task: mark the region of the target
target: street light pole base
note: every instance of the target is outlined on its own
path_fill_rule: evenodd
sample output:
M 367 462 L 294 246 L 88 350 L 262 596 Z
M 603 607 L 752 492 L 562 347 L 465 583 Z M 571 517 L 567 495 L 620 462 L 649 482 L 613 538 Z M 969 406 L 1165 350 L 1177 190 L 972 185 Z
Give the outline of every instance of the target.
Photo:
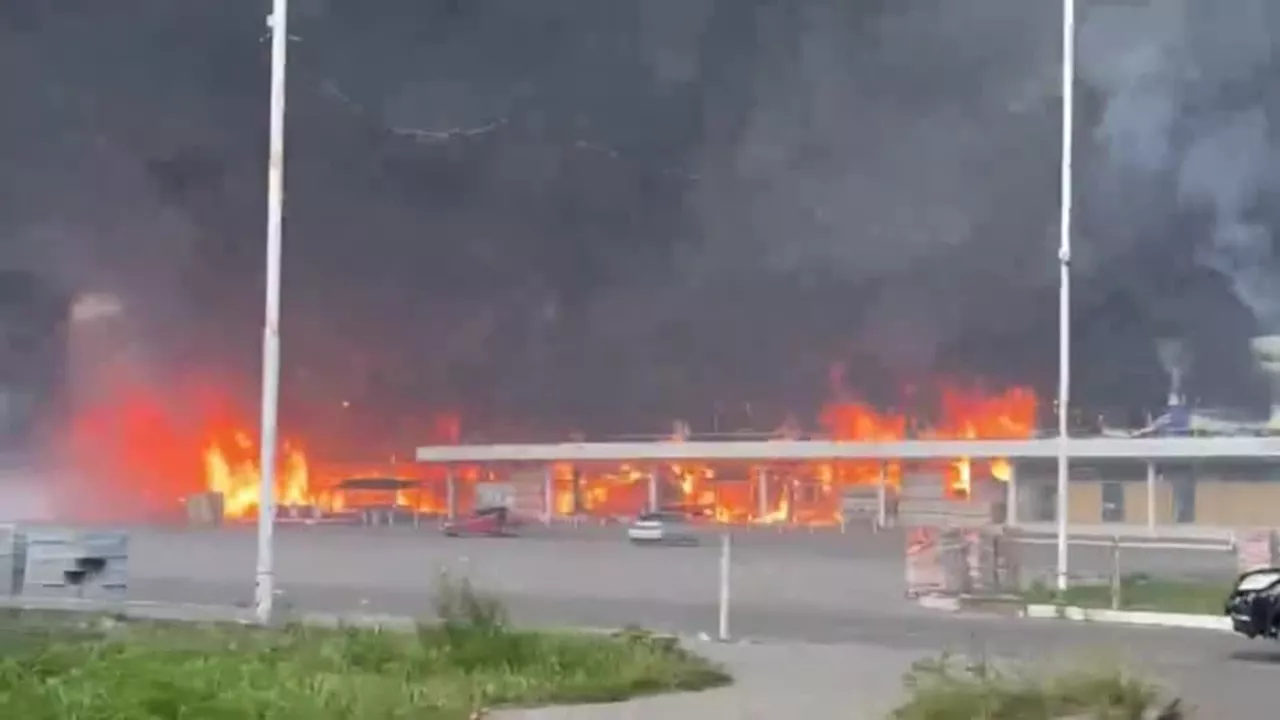
M 269 572 L 259 572 L 256 577 L 255 590 L 255 620 L 262 625 L 271 625 L 274 620 L 274 581 L 273 574 Z

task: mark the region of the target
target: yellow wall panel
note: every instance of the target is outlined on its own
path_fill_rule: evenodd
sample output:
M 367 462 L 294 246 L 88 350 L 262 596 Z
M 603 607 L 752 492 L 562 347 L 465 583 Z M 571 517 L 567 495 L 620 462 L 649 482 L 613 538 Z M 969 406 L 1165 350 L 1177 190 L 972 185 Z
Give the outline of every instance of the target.
M 1228 526 L 1260 526 L 1269 527 L 1280 526 L 1280 483 L 1262 482 L 1243 482 L 1216 480 L 1202 480 L 1196 483 L 1196 524 Z
M 1095 524 L 1101 522 L 1102 495 L 1101 482 L 1073 481 L 1069 485 L 1068 502 L 1069 510 L 1068 517 L 1069 523 Z
M 1145 525 L 1148 521 L 1147 484 L 1143 482 L 1124 482 L 1124 497 L 1125 523 Z M 1162 481 L 1157 481 L 1154 507 L 1157 524 L 1172 524 L 1174 515 L 1173 508 L 1173 497 L 1171 488 Z

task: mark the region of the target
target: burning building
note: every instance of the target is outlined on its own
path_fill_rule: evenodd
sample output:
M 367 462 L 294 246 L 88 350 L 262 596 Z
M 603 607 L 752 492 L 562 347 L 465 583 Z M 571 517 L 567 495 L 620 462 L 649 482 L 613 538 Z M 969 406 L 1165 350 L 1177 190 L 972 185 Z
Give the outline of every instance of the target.
M 502 464 L 465 468 L 473 481 L 506 484 L 507 502 L 513 509 L 547 518 L 628 518 L 649 510 L 677 511 L 706 521 L 741 524 L 836 525 L 842 521 L 848 496 L 869 491 L 895 493 L 905 480 L 902 463 L 877 461 L 651 462 L 605 462 L 556 463 L 545 469 L 527 470 Z M 933 422 L 881 410 L 847 397 L 829 404 L 821 414 L 822 438 L 850 441 L 896 441 L 913 436 L 923 439 L 1023 439 L 1035 436 L 1037 401 L 1030 389 L 1016 388 L 992 394 L 949 387 L 941 389 Z M 1000 459 L 978 461 L 962 458 L 934 463 L 914 463 L 910 472 L 914 483 L 933 483 L 937 496 L 962 499 L 991 496 L 985 489 L 1009 480 L 1012 466 Z M 795 439 L 794 427 L 755 439 Z M 683 430 L 666 440 L 697 440 L 682 423 L 675 424 Z M 451 505 L 451 512 L 466 511 L 462 506 Z
M 856 488 L 898 487 L 903 474 L 900 464 L 862 461 L 719 464 L 695 462 L 642 465 L 624 462 L 553 466 L 539 482 L 516 478 L 505 468 L 424 466 L 395 457 L 371 457 L 357 462 L 338 461 L 321 442 L 292 433 L 287 416 L 275 474 L 277 503 L 287 511 L 304 508 L 308 516 L 342 516 L 370 507 L 429 514 L 463 513 L 494 498 L 493 487 L 509 486 L 518 506 L 546 517 L 609 518 L 633 516 L 652 507 L 677 508 L 712 522 L 828 526 L 839 522 L 845 497 Z M 261 476 L 253 408 L 235 404 L 215 376 L 161 372 L 132 328 L 128 310 L 115 298 L 94 295 L 77 302 L 70 327 L 70 419 L 65 436 L 77 503 L 69 514 L 100 520 L 150 520 L 182 517 L 188 498 L 217 495 L 222 517 L 233 520 L 256 516 Z M 912 392 L 912 412 L 878 409 L 838 385 L 817 418 L 818 436 L 847 441 L 889 441 L 903 439 L 1020 439 L 1035 436 L 1039 404 L 1034 391 L 1020 386 L 995 392 L 943 383 L 927 400 Z M 927 475 L 950 497 L 969 498 L 979 483 L 1008 480 L 1007 462 L 960 459 L 912 470 L 916 477 Z M 414 444 L 460 443 L 462 420 L 456 412 L 425 414 Z M 783 438 L 807 434 L 794 419 L 761 436 Z
M 432 515 L 462 514 L 502 496 L 519 511 L 547 518 L 628 518 L 652 508 L 676 509 L 709 522 L 819 526 L 839 524 L 846 495 L 859 489 L 897 488 L 904 478 L 900 464 L 871 461 L 728 463 L 689 462 L 652 464 L 618 463 L 559 464 L 532 473 L 507 467 L 443 467 L 387 459 L 337 463 L 298 438 L 285 436 L 276 470 L 277 503 L 287 512 L 305 508 L 307 516 L 344 517 L 370 507 Z M 95 452 L 99 474 L 115 479 L 102 481 L 155 515 L 180 513 L 185 498 L 216 493 L 226 519 L 249 519 L 256 515 L 261 472 L 255 433 L 209 391 L 188 386 L 177 406 L 165 395 L 140 385 L 127 385 L 104 404 L 88 404 L 77 417 L 77 430 Z M 1024 387 L 993 393 L 947 387 L 940 390 L 932 423 L 847 398 L 831 402 L 820 415 L 821 436 L 839 440 L 898 440 L 906 437 L 972 439 L 1019 439 L 1035 435 L 1036 395 Z M 960 459 L 913 469 L 913 478 L 930 477 L 942 493 L 954 498 L 969 498 L 980 484 L 1008 480 L 1007 462 Z M 428 445 L 459 442 L 459 420 L 450 413 L 423 426 L 435 429 L 421 440 Z M 768 437 L 794 437 L 798 430 L 792 424 Z

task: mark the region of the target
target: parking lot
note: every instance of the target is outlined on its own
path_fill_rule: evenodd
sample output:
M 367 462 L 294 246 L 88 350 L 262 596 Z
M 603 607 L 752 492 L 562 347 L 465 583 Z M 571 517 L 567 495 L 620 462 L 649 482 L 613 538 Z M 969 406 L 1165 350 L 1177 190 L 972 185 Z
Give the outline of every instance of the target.
M 695 547 L 637 547 L 627 543 L 622 527 L 538 528 L 514 538 L 445 538 L 433 529 L 318 527 L 294 527 L 278 528 L 276 556 L 278 584 L 290 604 L 306 609 L 335 611 L 357 606 L 372 612 L 419 614 L 429 612 L 440 573 L 467 578 L 477 587 L 504 599 L 517 619 L 544 624 L 585 624 L 611 626 L 639 623 L 664 630 L 701 631 L 716 627 L 720 549 L 717 535 L 709 534 Z M 762 529 L 734 533 L 732 587 L 735 617 L 741 615 L 741 632 L 804 637 L 803 627 L 857 608 L 864 612 L 904 612 L 900 537 L 891 535 L 785 532 Z M 192 602 L 243 603 L 251 598 L 256 543 L 251 527 L 203 531 L 138 528 L 131 531 L 131 594 L 134 598 Z
M 891 657 L 896 665 L 947 650 L 1050 661 L 1086 658 L 1129 663 L 1172 683 L 1212 717 L 1265 717 L 1271 712 L 1270 681 L 1280 662 L 1280 648 L 1220 633 L 1087 625 L 990 617 L 964 617 L 927 611 L 903 599 L 902 534 L 852 530 L 848 533 L 749 529 L 735 532 L 732 560 L 734 634 L 768 641 L 840 645 L 833 655 L 873 667 Z M 714 533 L 696 548 L 633 547 L 626 542 L 622 527 L 537 528 L 518 538 L 444 538 L 433 528 L 279 527 L 277 539 L 277 578 L 286 604 L 308 610 L 428 614 L 441 570 L 470 578 L 478 588 L 501 596 L 517 621 L 542 625 L 615 627 L 631 623 L 684 634 L 713 633 L 716 627 L 719 549 Z M 255 547 L 252 527 L 205 530 L 138 528 L 132 529 L 131 594 L 135 599 L 246 605 L 251 601 Z M 1157 565 L 1176 563 L 1176 553 L 1147 559 Z M 868 674 L 882 684 L 886 673 Z M 862 687 L 852 678 L 849 693 Z
M 685 632 L 711 631 L 716 627 L 721 539 L 713 527 L 700 533 L 700 543 L 692 547 L 647 547 L 628 544 L 623 526 L 529 527 L 513 538 L 447 538 L 435 528 L 370 528 L 331 526 L 279 526 L 276 538 L 276 581 L 290 606 L 313 610 L 336 611 L 357 607 L 373 612 L 419 615 L 429 613 L 440 574 L 469 579 L 476 587 L 503 598 L 517 619 L 533 623 L 614 626 L 637 623 L 660 629 Z M 734 633 L 794 639 L 827 639 L 849 617 L 915 615 L 921 611 L 904 600 L 903 535 L 897 532 L 738 528 L 733 531 L 731 573 L 732 618 Z M 131 531 L 131 594 L 134 598 L 192 602 L 246 603 L 251 599 L 256 547 L 252 526 L 208 530 L 135 528 Z M 1235 560 L 1221 553 L 1125 549 L 1124 572 L 1205 576 L 1228 580 Z M 1105 547 L 1072 548 L 1072 574 L 1106 577 L 1112 561 Z M 1055 550 L 1050 544 L 1021 547 L 1026 576 L 1051 575 Z

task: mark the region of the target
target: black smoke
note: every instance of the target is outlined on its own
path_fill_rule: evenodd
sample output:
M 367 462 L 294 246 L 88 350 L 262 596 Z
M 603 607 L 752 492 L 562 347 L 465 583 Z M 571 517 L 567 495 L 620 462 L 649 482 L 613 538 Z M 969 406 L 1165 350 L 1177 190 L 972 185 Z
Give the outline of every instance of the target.
M 827 392 L 827 367 L 843 361 L 849 381 L 878 402 L 893 403 L 902 384 L 940 373 L 1034 386 L 1051 396 L 1055 377 L 1060 42 L 1058 3 L 840 0 L 385 0 L 295 0 L 291 41 L 285 306 L 285 423 L 304 424 L 350 401 L 368 432 L 388 432 L 428 408 L 455 407 L 479 427 L 519 418 L 522 429 L 656 430 L 678 415 L 705 430 L 724 407 L 766 426 L 791 411 L 808 418 Z M 248 398 L 255 391 L 262 270 L 267 67 L 266 2 L 123 0 L 113 3 L 7 1 L 0 6 L 0 228 L 4 263 L 50 275 L 62 286 L 115 293 L 144 321 L 145 343 L 159 367 L 211 366 L 235 380 Z M 1162 146 L 1163 117 L 1139 101 L 1119 140 L 1113 133 L 1134 77 L 1102 81 L 1148 38 L 1092 5 L 1081 9 L 1082 57 L 1076 310 L 1078 400 L 1089 407 L 1131 409 L 1159 404 L 1166 382 L 1155 357 L 1154 337 L 1184 335 L 1197 355 L 1192 392 L 1210 402 L 1240 402 L 1255 391 L 1243 345 L 1257 318 L 1228 270 L 1265 254 L 1266 242 L 1219 258 L 1222 213 L 1192 157 L 1199 117 L 1230 102 L 1267 119 L 1270 84 L 1266 63 L 1224 64 L 1211 92 L 1179 97 Z M 1267 227 L 1268 184 L 1249 177 L 1240 211 L 1252 226 Z M 1205 39 L 1188 19 L 1173 44 L 1194 36 L 1199 58 L 1233 43 L 1229 29 Z M 1219 1 L 1213 17 L 1247 17 L 1249 0 Z M 1135 147 L 1164 161 L 1133 170 L 1120 150 Z

